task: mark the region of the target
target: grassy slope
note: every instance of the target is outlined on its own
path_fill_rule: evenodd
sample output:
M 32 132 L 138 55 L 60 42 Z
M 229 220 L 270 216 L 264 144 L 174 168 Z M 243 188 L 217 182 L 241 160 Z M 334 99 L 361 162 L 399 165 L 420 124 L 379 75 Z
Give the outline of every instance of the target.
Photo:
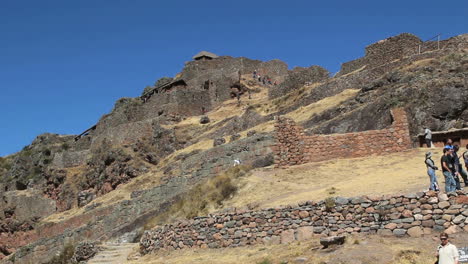
M 287 169 L 281 169 L 265 168 L 254 170 L 251 175 L 241 180 L 240 189 L 235 197 L 225 203 L 225 207 L 241 207 L 245 206 L 262 208 L 295 203 L 307 200 L 321 200 L 330 195 L 337 196 L 351 197 L 367 194 L 384 194 L 405 193 L 426 190 L 429 185 L 429 180 L 425 170 L 424 159 L 424 154 L 427 149 L 414 149 L 406 152 L 380 156 L 373 156 L 361 158 L 340 159 L 294 166 Z M 442 154 L 440 150 L 433 150 L 435 158 Z M 437 173 L 439 181 L 443 182 L 442 173 Z
M 435 260 L 434 252 L 438 244 L 438 240 L 435 234 L 432 238 L 405 238 L 370 236 L 360 236 L 348 237 L 344 246 L 321 250 L 317 239 L 285 245 L 260 245 L 248 247 L 215 249 L 188 249 L 166 252 L 162 251 L 152 255 L 147 255 L 139 259 L 127 262 L 131 264 L 143 263 L 152 264 L 166 263 L 171 264 L 201 263 L 206 264 L 253 264 L 257 263 L 268 264 L 293 263 L 325 264 L 329 263 L 346 264 L 433 264 Z M 468 236 L 460 233 L 450 240 L 456 245 L 463 246 L 468 243 Z M 299 258 L 306 258 L 306 262 L 295 262 Z

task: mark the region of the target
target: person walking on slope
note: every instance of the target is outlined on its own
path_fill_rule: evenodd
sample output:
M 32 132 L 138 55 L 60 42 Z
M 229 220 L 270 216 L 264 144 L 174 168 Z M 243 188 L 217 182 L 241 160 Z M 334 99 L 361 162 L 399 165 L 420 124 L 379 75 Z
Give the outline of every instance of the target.
M 425 129 L 425 141 L 428 148 L 431 148 L 432 146 L 432 132 L 427 126 Z
M 444 154 L 441 158 L 441 165 L 444 177 L 445 177 L 445 191 L 446 193 L 453 192 L 456 190 L 456 183 L 455 181 L 452 173 L 453 167 L 450 154 L 451 150 L 448 148 L 444 148 L 443 152 Z
M 434 162 L 432 159 L 432 153 L 430 152 L 428 152 L 424 155 L 426 156 L 425 163 L 427 168 L 427 172 L 429 176 L 430 180 L 430 183 L 429 190 L 438 191 L 439 191 L 439 187 L 435 171 L 439 169 L 436 167 Z
M 436 256 L 437 254 L 438 259 L 437 263 L 440 264 L 459 264 L 459 254 L 457 249 L 456 246 L 450 243 L 448 235 L 445 233 L 441 233 L 440 238 L 441 244 L 438 246 Z

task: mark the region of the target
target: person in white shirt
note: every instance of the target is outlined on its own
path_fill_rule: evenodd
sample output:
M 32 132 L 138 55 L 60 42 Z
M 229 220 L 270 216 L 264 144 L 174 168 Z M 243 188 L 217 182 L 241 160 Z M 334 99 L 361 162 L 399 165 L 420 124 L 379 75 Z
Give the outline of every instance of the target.
M 455 245 L 454 245 L 449 242 L 448 236 L 445 232 L 440 235 L 441 244 L 437 247 L 438 264 L 459 264 L 459 254 L 457 249 Z

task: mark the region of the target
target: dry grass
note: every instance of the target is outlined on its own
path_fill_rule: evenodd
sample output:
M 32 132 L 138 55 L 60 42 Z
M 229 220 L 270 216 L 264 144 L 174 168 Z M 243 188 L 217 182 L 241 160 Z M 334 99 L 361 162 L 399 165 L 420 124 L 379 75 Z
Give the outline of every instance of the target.
M 240 180 L 242 186 L 235 197 L 224 204 L 228 207 L 240 207 L 256 205 L 258 207 L 263 208 L 296 203 L 307 200 L 321 200 L 330 195 L 330 190 L 333 190 L 333 196 L 339 196 L 350 197 L 371 194 L 384 194 L 407 193 L 428 189 L 429 181 L 423 161 L 426 149 L 415 149 L 410 151 L 381 156 L 375 156 L 359 158 L 339 159 L 290 167 L 286 169 L 273 169 L 272 167 L 254 170 L 250 176 Z M 439 181 L 443 186 L 443 176 L 438 172 Z M 434 157 L 441 155 L 441 151 L 435 151 Z
M 187 249 L 175 251 L 162 251 L 155 254 L 145 256 L 137 260 L 127 262 L 133 264 L 141 263 L 154 264 L 162 263 L 171 264 L 201 263 L 206 264 L 269 263 L 275 264 L 286 263 L 296 263 L 296 258 L 304 258 L 308 260 L 304 263 L 314 264 L 333 263 L 343 264 L 360 263 L 372 264 L 376 263 L 395 264 L 433 264 L 435 260 L 433 255 L 434 251 L 437 246 L 437 241 L 427 238 L 407 238 L 403 239 L 392 237 L 383 238 L 376 236 L 358 236 L 354 237 L 348 237 L 344 246 L 327 249 L 320 249 L 318 242 L 318 238 L 312 240 L 301 242 L 297 242 L 287 245 L 262 245 L 234 248 L 210 249 Z M 453 241 L 461 245 L 466 239 L 458 238 Z
M 342 75 L 337 78 L 342 78 L 347 76 L 352 75 L 361 71 L 362 71 L 367 68 L 367 65 L 365 65 L 360 68 L 348 73 Z
M 197 185 L 190 190 L 177 201 L 164 213 L 160 214 L 151 220 L 145 225 L 145 229 L 151 229 L 152 227 L 174 221 L 174 219 L 181 218 L 188 219 L 198 216 L 205 215 L 210 211 L 220 208 L 225 200 L 230 198 L 238 189 L 238 182 L 239 178 L 245 176 L 252 169 L 248 166 L 243 165 L 230 168 L 225 172 Z
M 299 123 L 304 122 L 309 120 L 313 115 L 318 114 L 326 110 L 337 106 L 343 102 L 353 97 L 355 97 L 360 90 L 358 89 L 347 89 L 334 96 L 328 97 L 316 102 L 306 106 L 301 107 L 285 115 L 292 118 Z

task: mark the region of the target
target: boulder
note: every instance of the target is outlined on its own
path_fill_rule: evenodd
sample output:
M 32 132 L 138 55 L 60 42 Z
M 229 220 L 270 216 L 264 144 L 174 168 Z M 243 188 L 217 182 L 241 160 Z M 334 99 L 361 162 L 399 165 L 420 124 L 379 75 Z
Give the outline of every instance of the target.
M 320 243 L 324 248 L 328 248 L 328 246 L 333 245 L 340 245 L 344 244 L 345 240 L 345 236 L 329 236 L 331 237 L 326 237 L 320 238 Z
M 409 228 L 407 232 L 410 237 L 421 237 L 424 233 L 420 226 L 415 226 L 411 228 Z
M 205 115 L 201 117 L 200 120 L 200 124 L 206 124 L 210 122 L 210 118 L 207 116 Z
M 297 240 L 300 241 L 306 240 L 312 238 L 312 237 L 314 233 L 313 231 L 313 227 L 309 226 L 305 226 L 303 227 L 299 227 L 296 232 Z
M 86 261 L 90 259 L 95 256 L 98 251 L 98 247 L 93 243 L 87 242 L 80 242 L 76 248 L 75 249 L 74 256 L 73 254 L 72 261 L 75 263 L 81 263 L 81 261 Z
M 445 233 L 449 235 L 452 234 L 458 233 L 462 231 L 462 230 L 459 226 L 455 225 L 452 225 L 448 227 L 445 231 Z
M 226 141 L 223 137 L 219 138 L 214 139 L 214 141 L 213 146 L 215 147 L 223 144 L 227 142 Z
M 294 230 L 290 229 L 292 230 L 285 230 L 281 233 L 280 237 L 281 241 L 281 244 L 288 244 L 292 242 L 294 242 L 295 238 L 294 234 Z
M 233 134 L 235 135 L 231 135 L 230 140 L 230 142 L 232 142 L 239 139 L 241 136 L 240 134 Z
M 393 232 L 394 235 L 397 236 L 403 236 L 405 235 L 407 231 L 404 229 L 394 229 Z

